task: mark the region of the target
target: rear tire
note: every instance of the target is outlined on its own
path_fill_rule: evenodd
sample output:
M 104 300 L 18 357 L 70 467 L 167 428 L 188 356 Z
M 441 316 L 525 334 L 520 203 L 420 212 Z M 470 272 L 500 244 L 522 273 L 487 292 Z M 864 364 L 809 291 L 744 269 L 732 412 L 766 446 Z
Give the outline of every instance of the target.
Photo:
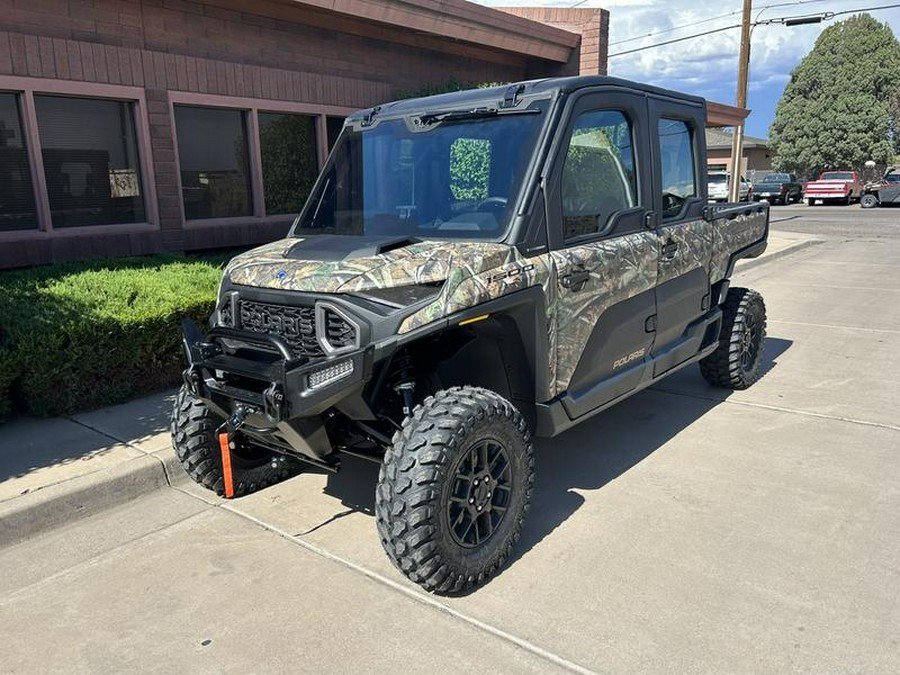
M 408 578 L 430 592 L 456 595 L 482 585 L 502 568 L 520 535 L 531 498 L 534 468 L 533 450 L 530 435 L 522 415 L 510 402 L 490 390 L 467 386 L 442 390 L 427 398 L 394 436 L 392 448 L 387 451 L 379 475 L 375 505 L 377 526 L 383 546 L 392 563 Z
M 736 287 L 730 289 L 722 306 L 723 320 L 717 348 L 714 352 L 699 362 L 701 373 L 705 380 L 715 386 L 729 389 L 740 390 L 747 389 L 760 378 L 766 327 L 766 311 L 762 296 L 754 290 Z
M 814 206 L 815 200 L 813 199 L 807 199 L 806 202 L 807 202 L 807 206 L 811 206 L 810 207 Z
M 860 200 L 860 204 L 861 208 L 873 208 L 879 206 L 879 201 L 878 197 L 874 194 L 869 193 L 862 196 Z
M 224 478 L 221 453 L 216 432 L 223 420 L 217 416 L 201 401 L 197 399 L 183 385 L 175 401 L 171 423 L 171 431 L 173 447 L 184 469 L 192 480 L 221 496 L 224 495 Z M 302 465 L 299 460 L 245 442 L 239 431 L 235 437 L 236 448 L 232 451 L 231 462 L 235 497 L 246 495 L 283 480 L 299 472 Z

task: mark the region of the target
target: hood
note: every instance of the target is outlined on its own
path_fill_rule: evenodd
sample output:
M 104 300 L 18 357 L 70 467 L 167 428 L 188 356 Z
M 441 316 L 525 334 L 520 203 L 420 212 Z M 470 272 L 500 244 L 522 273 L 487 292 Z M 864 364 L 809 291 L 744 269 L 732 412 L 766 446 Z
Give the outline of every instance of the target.
M 224 274 L 235 284 L 256 287 L 296 291 L 330 293 L 350 293 L 385 288 L 441 282 L 462 271 L 467 277 L 515 260 L 515 249 L 507 244 L 464 241 L 423 241 L 393 236 L 380 238 L 336 235 L 317 235 L 312 237 L 283 239 L 252 250 L 235 257 L 227 266 Z

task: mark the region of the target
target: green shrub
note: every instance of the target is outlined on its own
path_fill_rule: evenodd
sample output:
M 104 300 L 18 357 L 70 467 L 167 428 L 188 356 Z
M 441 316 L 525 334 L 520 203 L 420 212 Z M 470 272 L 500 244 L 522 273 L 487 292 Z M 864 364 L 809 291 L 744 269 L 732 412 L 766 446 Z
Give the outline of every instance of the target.
M 117 403 L 176 384 L 184 364 L 180 340 L 182 318 L 191 318 L 203 326 L 214 308 L 216 288 L 221 272 L 221 256 L 210 260 L 161 255 L 155 256 L 69 264 L 0 273 L 0 414 L 10 407 L 9 398 L 20 408 L 37 415 L 62 414 Z

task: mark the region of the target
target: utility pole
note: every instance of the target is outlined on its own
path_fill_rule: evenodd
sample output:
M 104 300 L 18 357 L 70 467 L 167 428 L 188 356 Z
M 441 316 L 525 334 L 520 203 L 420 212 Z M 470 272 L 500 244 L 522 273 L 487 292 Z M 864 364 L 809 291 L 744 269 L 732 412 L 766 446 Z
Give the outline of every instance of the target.
M 736 105 L 740 108 L 746 108 L 750 54 L 751 15 L 752 9 L 752 0 L 743 0 L 743 11 Z M 731 202 L 739 202 L 742 152 L 743 148 L 744 124 L 743 119 L 740 124 L 735 128 L 732 149 L 731 181 L 729 198 Z

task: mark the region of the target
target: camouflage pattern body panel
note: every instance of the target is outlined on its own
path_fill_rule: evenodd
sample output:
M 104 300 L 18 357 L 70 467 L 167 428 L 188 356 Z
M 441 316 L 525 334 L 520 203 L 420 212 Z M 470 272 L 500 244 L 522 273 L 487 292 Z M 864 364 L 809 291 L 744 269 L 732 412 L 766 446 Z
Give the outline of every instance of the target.
M 358 257 L 335 261 L 310 261 L 287 258 L 286 253 L 302 239 L 288 238 L 257 248 L 236 257 L 227 266 L 225 273 L 233 283 L 260 288 L 294 291 L 332 293 L 358 292 L 373 289 L 440 282 L 455 274 L 470 275 L 498 267 L 511 261 L 516 250 L 506 244 L 471 242 L 426 241 L 377 255 Z
M 684 275 L 697 268 L 708 270 L 713 250 L 713 224 L 702 219 L 661 226 L 659 242 L 661 247 L 670 242 L 676 243 L 677 247 L 673 258 L 667 260 L 660 256 L 658 285 Z
M 710 280 L 712 284 L 722 280 L 727 272 L 729 260 L 732 254 L 762 240 L 766 235 L 768 212 L 764 211 L 740 215 L 732 219 L 723 218 L 717 219 L 712 223 L 713 249 L 710 265 Z
M 582 290 L 577 292 L 562 288 L 558 289 L 559 296 L 556 301 L 557 345 L 557 363 L 553 391 L 554 396 L 567 389 L 579 360 L 598 321 L 602 321 L 602 314 L 614 305 L 654 288 L 657 282 L 658 254 L 658 236 L 656 232 L 641 232 L 553 252 L 551 254 L 559 278 L 576 268 L 583 268 L 590 272 L 590 279 Z
M 466 262 L 462 261 L 457 265 L 454 259 L 454 267 L 439 296 L 431 303 L 405 319 L 400 325 L 398 333 L 404 334 L 452 314 L 533 286 L 540 286 L 544 292 L 546 300 L 546 317 L 548 353 L 548 382 L 554 383 L 556 362 L 553 355 L 556 349 L 556 313 L 554 299 L 556 295 L 556 279 L 549 256 L 545 255 L 528 258 L 521 256 L 516 249 L 509 247 L 511 260 L 502 265 L 474 273 Z

